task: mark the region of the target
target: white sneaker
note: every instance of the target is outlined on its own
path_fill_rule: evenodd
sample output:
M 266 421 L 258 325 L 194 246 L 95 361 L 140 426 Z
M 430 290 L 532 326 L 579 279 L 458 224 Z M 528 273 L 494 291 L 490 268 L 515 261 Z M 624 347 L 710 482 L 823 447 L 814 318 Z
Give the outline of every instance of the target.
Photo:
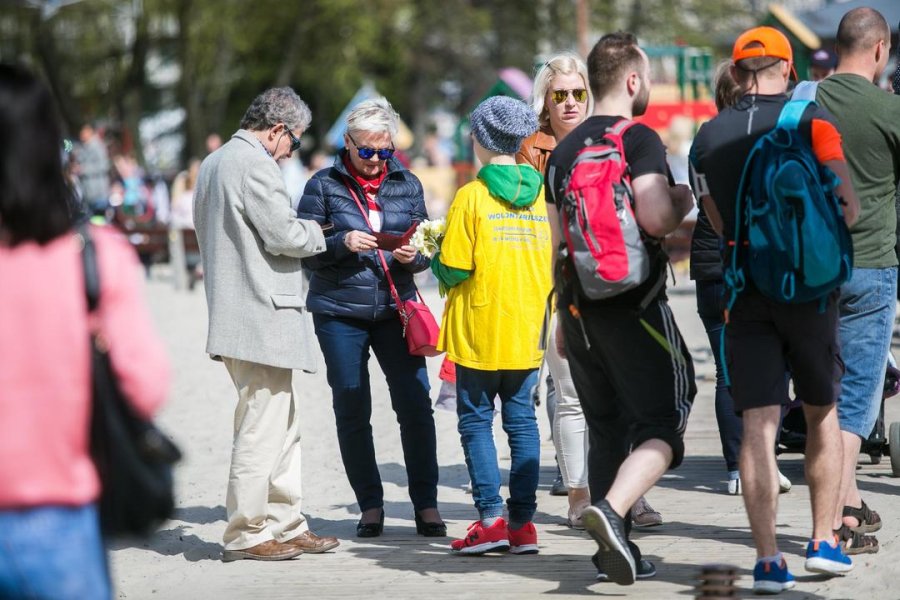
M 792 483 L 779 469 L 778 473 L 779 485 L 779 492 L 784 493 L 788 492 L 792 487 Z
M 735 479 L 729 479 L 727 486 L 728 495 L 742 495 L 742 487 L 740 478 Z M 778 473 L 779 485 L 779 493 L 787 493 L 792 487 L 792 483 L 786 476 L 779 471 Z

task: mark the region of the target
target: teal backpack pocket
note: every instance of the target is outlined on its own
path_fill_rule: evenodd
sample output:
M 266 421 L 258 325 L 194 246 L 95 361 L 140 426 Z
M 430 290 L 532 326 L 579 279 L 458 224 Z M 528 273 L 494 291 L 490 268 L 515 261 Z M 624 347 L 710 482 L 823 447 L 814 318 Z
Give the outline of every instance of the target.
M 729 312 L 748 281 L 765 296 L 779 303 L 802 303 L 819 300 L 823 309 L 826 296 L 851 277 L 853 258 L 852 241 L 844 219 L 842 205 L 835 191 L 840 181 L 830 169 L 818 162 L 810 145 L 797 129 L 801 116 L 813 101 L 804 99 L 787 102 L 774 129 L 757 140 L 746 161 L 738 190 L 735 209 L 735 239 L 730 241 L 731 255 L 724 272 L 724 281 L 729 292 L 727 306 Z

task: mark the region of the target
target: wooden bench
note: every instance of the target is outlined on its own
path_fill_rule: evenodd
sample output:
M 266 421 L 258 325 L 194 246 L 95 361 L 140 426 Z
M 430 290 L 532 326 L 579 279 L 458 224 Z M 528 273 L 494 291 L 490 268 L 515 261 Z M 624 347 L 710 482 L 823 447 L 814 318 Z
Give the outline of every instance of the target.
M 114 223 L 123 233 L 128 241 L 135 249 L 141 262 L 149 273 L 150 267 L 155 264 L 171 264 L 173 268 L 173 283 L 177 289 L 192 288 L 199 278 L 199 272 L 192 263 L 196 261 L 192 258 L 199 254 L 199 246 L 195 230 L 189 229 L 170 229 L 167 224 L 159 223 L 154 221 L 146 222 L 126 217 L 118 217 Z M 181 268 L 174 268 L 177 263 Z

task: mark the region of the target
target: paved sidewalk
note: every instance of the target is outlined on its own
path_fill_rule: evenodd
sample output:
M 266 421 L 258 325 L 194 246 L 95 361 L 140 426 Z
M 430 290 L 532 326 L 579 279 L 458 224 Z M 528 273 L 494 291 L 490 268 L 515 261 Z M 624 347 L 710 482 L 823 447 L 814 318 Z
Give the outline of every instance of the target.
M 664 526 L 636 533 L 635 539 L 658 570 L 657 578 L 628 587 L 596 582 L 589 558 L 597 546 L 585 535 L 565 527 L 566 499 L 548 495 L 554 469 L 546 413 L 541 406 L 542 472 L 536 519 L 541 553 L 536 556 L 455 557 L 448 554 L 448 541 L 417 537 L 408 495 L 397 426 L 376 360 L 371 362 L 376 446 L 386 494 L 385 535 L 367 542 L 354 538 L 358 512 L 340 460 L 324 367 L 317 375 L 301 375 L 305 398 L 303 479 L 306 511 L 314 532 L 338 536 L 343 543 L 335 552 L 278 563 L 247 561 L 225 564 L 220 561 L 235 393 L 223 366 L 205 357 L 206 310 L 202 287 L 191 293 L 174 291 L 163 269 L 157 269 L 146 290 L 158 325 L 167 340 L 176 381 L 160 421 L 182 446 L 186 457 L 177 472 L 179 507 L 175 518 L 147 543 L 113 547 L 111 562 L 118 597 L 131 599 L 332 598 L 390 597 L 471 598 L 610 596 L 650 599 L 692 597 L 701 564 L 727 562 L 740 568 L 739 597 L 748 597 L 754 554 L 741 498 L 727 496 L 713 407 L 714 369 L 689 283 L 682 279 L 671 295 L 674 313 L 696 361 L 699 391 L 687 432 L 685 464 L 648 493 L 649 502 L 664 515 Z M 840 580 L 824 580 L 804 574 L 802 557 L 810 527 L 808 491 L 803 479 L 802 456 L 786 455 L 779 460 L 781 470 L 795 483 L 792 491 L 780 497 L 779 540 L 799 583 L 794 591 L 783 593 L 781 598 L 900 598 L 897 552 L 900 479 L 892 479 L 889 458 L 876 467 L 861 459 L 860 484 L 867 501 L 884 518 L 880 554 L 856 558 L 854 573 Z M 462 488 L 468 480 L 453 413 L 435 411 L 441 481 L 438 500 L 452 536 L 461 536 L 477 514 Z M 887 422 L 900 420 L 900 400 L 888 401 Z M 434 399 L 437 395 L 439 358 L 429 360 Z M 501 469 L 510 465 L 501 431 Z M 434 310 L 441 306 L 434 290 L 425 295 Z

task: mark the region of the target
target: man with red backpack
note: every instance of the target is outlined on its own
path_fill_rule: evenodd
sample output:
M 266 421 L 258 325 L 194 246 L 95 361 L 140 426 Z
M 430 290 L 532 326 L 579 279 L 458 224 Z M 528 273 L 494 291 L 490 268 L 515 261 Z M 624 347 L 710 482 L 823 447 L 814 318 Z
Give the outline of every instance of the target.
M 631 528 L 629 509 L 669 469 L 679 466 L 684 454 L 683 435 L 695 392 L 693 363 L 665 298 L 666 256 L 658 241 L 677 227 L 693 206 L 693 197 L 687 185 L 669 185 L 665 149 L 658 135 L 645 125 L 629 122 L 646 111 L 650 89 L 649 60 L 632 34 L 620 32 L 603 36 L 588 55 L 588 74 L 595 101 L 593 115 L 571 132 L 551 155 L 546 176 L 548 211 L 556 249 L 565 235 L 566 256 L 557 258 L 557 283 L 562 347 L 548 350 L 566 353 L 590 432 L 589 483 L 593 505 L 582 514 L 584 525 L 600 547 L 593 561 L 605 578 L 623 585 L 655 575 L 655 568 L 627 538 Z

